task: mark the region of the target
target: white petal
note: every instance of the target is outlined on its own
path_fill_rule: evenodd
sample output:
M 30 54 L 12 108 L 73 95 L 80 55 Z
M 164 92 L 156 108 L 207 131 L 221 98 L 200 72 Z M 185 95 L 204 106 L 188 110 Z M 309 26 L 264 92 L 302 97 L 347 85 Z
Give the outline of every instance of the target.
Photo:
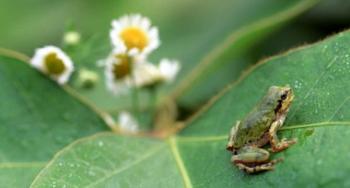
M 151 23 L 149 19 L 144 17 L 143 17 L 140 22 L 140 26 L 145 30 L 149 30 L 151 26 Z
M 141 87 L 143 86 L 152 84 L 157 81 L 162 79 L 161 76 L 162 76 L 156 66 L 150 63 L 140 63 L 135 66 L 135 69 L 133 73 L 134 77 L 134 83 L 137 87 Z
M 174 80 L 176 76 L 180 69 L 180 65 L 178 61 L 174 60 L 164 59 L 162 59 L 159 65 L 159 68 L 161 73 L 164 77 L 166 80 L 166 81 L 170 82 Z
M 106 79 L 106 83 L 107 89 L 113 93 L 115 95 L 124 95 L 128 93 L 129 92 L 129 88 L 125 82 L 117 82 L 114 80 Z
M 141 15 L 137 14 L 135 14 L 131 16 L 131 25 L 134 26 L 139 26 L 139 25 L 141 21 Z
M 138 126 L 139 128 L 137 121 L 133 118 L 131 114 L 125 111 L 121 111 L 123 112 L 120 112 L 119 117 L 119 124 L 120 128 L 124 129 L 125 130 L 132 132 L 137 132 L 138 130 Z

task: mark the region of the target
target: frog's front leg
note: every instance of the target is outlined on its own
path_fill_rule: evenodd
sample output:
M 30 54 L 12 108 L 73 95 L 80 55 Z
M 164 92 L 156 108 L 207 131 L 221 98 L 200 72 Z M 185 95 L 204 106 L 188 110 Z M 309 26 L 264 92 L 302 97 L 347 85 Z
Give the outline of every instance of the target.
M 232 162 L 240 169 L 245 171 L 249 173 L 253 173 L 263 171 L 272 170 L 275 163 L 277 163 L 281 159 L 269 161 L 269 153 L 267 150 L 251 146 L 246 146 L 239 150 L 238 154 L 234 154 L 231 159 Z
M 278 129 L 282 127 L 283 124 L 285 119 L 285 115 L 282 115 L 272 123 L 270 128 L 269 131 L 269 135 L 271 147 L 271 151 L 274 152 L 278 152 L 287 148 L 291 145 L 295 144 L 297 139 L 287 140 L 284 138 L 280 141 L 279 141 L 277 134 Z
M 241 121 L 237 121 L 235 126 L 232 127 L 230 132 L 228 141 L 226 149 L 230 151 L 234 151 L 233 150 L 234 141 L 233 141 L 236 135 L 236 133 L 238 129 L 240 122 Z

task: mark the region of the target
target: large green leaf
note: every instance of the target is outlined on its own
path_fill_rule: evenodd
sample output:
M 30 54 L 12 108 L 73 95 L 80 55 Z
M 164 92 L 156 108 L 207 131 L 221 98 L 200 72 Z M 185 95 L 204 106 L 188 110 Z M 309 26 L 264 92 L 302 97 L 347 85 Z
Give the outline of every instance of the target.
M 119 14 L 136 10 L 142 14 L 150 17 L 154 24 L 159 27 L 162 44 L 150 57 L 152 62 L 157 63 L 161 58 L 166 57 L 179 59 L 182 64 L 182 68 L 179 77 L 182 82 L 173 84 L 178 86 L 174 94 L 182 106 L 191 107 L 198 105 L 207 99 L 230 81 L 237 78 L 244 69 L 252 64 L 255 60 L 250 59 L 247 54 L 249 54 L 248 50 L 252 48 L 258 41 L 270 34 L 279 26 L 283 23 L 301 13 L 315 4 L 316 0 L 300 1 L 302 0 L 283 1 L 269 0 L 264 2 L 257 0 L 252 1 L 238 0 L 234 1 L 230 0 L 225 0 L 218 3 L 216 1 L 206 0 L 199 3 L 196 1 L 191 1 L 179 3 L 178 1 L 167 2 L 166 5 L 161 1 L 156 0 L 147 3 L 153 3 L 153 8 L 141 8 L 140 2 L 126 6 L 130 9 L 121 10 Z M 95 70 L 99 73 L 101 79 L 94 89 L 89 90 L 77 89 L 101 108 L 111 111 L 130 108 L 130 98 L 127 96 L 113 96 L 106 90 L 103 71 L 100 67 L 96 67 L 96 61 L 106 57 L 111 49 L 107 31 L 100 40 L 97 40 L 86 59 L 75 61 L 82 66 L 87 66 Z M 142 106 L 147 106 L 147 94 L 143 92 L 142 97 Z M 181 14 L 169 14 L 168 9 L 176 10 Z M 167 88 L 163 93 L 165 96 L 171 88 Z M 221 77 L 214 77 L 220 71 Z M 102 48 L 103 50 L 96 53 L 95 50 Z M 161 14 L 162 19 L 158 18 Z
M 350 31 L 346 31 L 316 44 L 300 48 L 257 64 L 236 82 L 216 97 L 202 110 L 187 123 L 187 127 L 177 136 L 170 137 L 166 140 L 167 144 L 158 142 L 150 146 L 147 139 L 106 135 L 101 135 L 81 140 L 60 152 L 40 174 L 31 187 L 45 187 L 50 184 L 57 183 L 61 186 L 65 184 L 72 186 L 90 185 L 94 187 L 114 186 L 131 187 L 146 185 L 150 187 L 164 187 L 164 180 L 171 182 L 170 187 L 227 187 L 232 186 L 247 187 L 346 187 L 350 185 L 348 175 L 350 171 L 349 155 L 350 111 L 347 107 L 350 98 L 349 94 L 350 89 L 347 85 L 350 80 Z M 230 162 L 231 154 L 225 150 L 227 135 L 232 125 L 238 120 L 243 118 L 254 106 L 271 85 L 284 85 L 289 84 L 294 90 L 296 98 L 290 110 L 285 126 L 279 134 L 281 136 L 298 138 L 298 143 L 287 150 L 274 155 L 273 157 L 283 157 L 285 161 L 277 165 L 274 171 L 253 175 L 247 175 L 233 166 Z M 59 164 L 85 164 L 82 168 L 74 169 Z M 71 173 L 80 178 L 79 182 L 74 178 L 68 178 L 65 174 Z M 98 153 L 93 157 L 88 157 L 91 152 Z M 181 175 L 183 183 L 179 182 L 179 175 Z M 152 153 L 159 146 L 159 152 Z M 89 171 L 96 176 L 89 177 Z M 124 143 L 116 146 L 116 142 Z M 176 162 L 177 166 L 170 162 Z
M 172 156 L 172 152 L 167 146 L 167 144 L 161 141 L 143 138 L 134 138 L 118 136 L 111 134 L 97 134 L 97 135 L 79 140 L 63 150 L 54 158 L 52 162 L 47 165 L 47 169 L 41 172 L 33 183 L 31 187 L 53 187 L 54 185 L 58 187 L 155 187 L 179 187 L 183 186 L 181 176 L 176 166 L 175 160 Z
M 2 187 L 27 187 L 38 172 L 55 153 L 69 143 L 79 138 L 93 134 L 97 132 L 109 130 L 108 128 L 99 116 L 86 106 L 70 96 L 55 83 L 29 66 L 28 64 L 16 58 L 8 57 L 0 54 L 0 98 L 1 102 L 0 109 L 0 179 Z
M 254 107 L 261 97 L 271 85 L 283 85 L 288 84 L 292 86 L 296 95 L 296 99 L 291 109 L 282 135 L 288 137 L 298 137 L 299 143 L 280 154 L 286 159 L 284 163 L 278 165 L 275 171 L 255 176 L 245 176 L 237 170 L 229 169 L 230 173 L 218 164 L 210 169 L 220 174 L 222 179 L 234 181 L 237 186 L 253 187 L 258 185 L 263 186 L 273 186 L 277 187 L 284 186 L 293 187 L 304 186 L 316 186 L 327 187 L 333 185 L 344 186 L 350 183 L 346 177 L 349 172 L 350 167 L 347 162 L 348 157 L 348 147 L 349 139 L 344 139 L 350 131 L 346 125 L 350 125 L 350 111 L 346 108 L 349 97 L 349 89 L 347 85 L 350 79 L 350 57 L 349 50 L 350 32 L 345 32 L 317 44 L 299 49 L 268 60 L 259 64 L 252 69 L 237 82 L 229 87 L 215 99 L 213 104 L 206 107 L 190 121 L 189 126 L 181 133 L 184 143 L 180 144 L 180 148 L 184 153 L 191 151 L 191 155 L 183 155 L 185 163 L 198 153 L 205 142 L 207 148 L 214 148 L 207 153 L 219 153 L 220 148 L 215 148 L 215 145 L 225 145 L 227 132 L 236 120 L 242 119 L 247 112 Z M 192 164 L 187 168 L 193 179 L 193 184 L 200 184 L 201 178 L 211 178 L 207 173 L 200 178 L 194 175 L 205 170 L 198 165 Z M 224 181 L 211 181 L 211 186 L 230 185 Z M 207 155 L 206 160 L 214 160 L 215 155 Z M 229 155 L 222 157 L 228 161 Z

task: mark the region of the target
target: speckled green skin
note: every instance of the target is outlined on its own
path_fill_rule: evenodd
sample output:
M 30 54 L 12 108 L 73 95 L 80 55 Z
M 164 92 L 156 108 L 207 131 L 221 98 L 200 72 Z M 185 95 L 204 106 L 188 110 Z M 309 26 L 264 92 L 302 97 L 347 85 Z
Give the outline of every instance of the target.
M 272 123 L 276 118 L 275 108 L 277 108 L 282 95 L 285 88 L 283 87 L 271 86 L 267 93 L 263 98 L 259 104 L 242 120 L 238 126 L 234 140 L 234 148 L 240 148 L 245 145 L 259 141 L 263 136 L 269 129 Z

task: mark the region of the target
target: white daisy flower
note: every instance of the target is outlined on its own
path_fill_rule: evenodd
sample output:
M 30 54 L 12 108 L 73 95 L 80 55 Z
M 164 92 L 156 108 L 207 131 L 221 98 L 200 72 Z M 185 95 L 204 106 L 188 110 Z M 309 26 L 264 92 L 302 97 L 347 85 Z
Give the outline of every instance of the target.
M 166 82 L 167 83 L 172 82 L 175 78 L 177 74 L 180 69 L 180 65 L 178 61 L 165 59 L 162 59 L 159 64 L 158 66 L 151 63 L 138 64 L 135 68 L 135 73 L 134 71 L 135 79 L 135 83 L 137 87 L 145 87 L 152 86 Z
M 129 132 L 137 132 L 139 128 L 139 126 L 137 122 L 131 114 L 125 111 L 121 111 L 119 115 L 119 119 L 118 121 L 120 128 Z
M 45 47 L 37 49 L 35 53 L 30 62 L 31 65 L 35 68 L 46 74 L 56 81 L 60 84 L 62 84 L 66 83 L 74 70 L 74 68 L 72 60 L 60 49 L 54 46 L 45 46 Z
M 132 70 L 135 63 L 135 58 L 126 53 L 124 49 L 119 49 L 113 51 L 106 60 L 105 65 L 105 72 L 107 89 L 108 89 L 113 93 L 117 95 L 119 94 L 123 94 L 127 93 L 128 90 L 131 85 L 131 82 Z
M 127 51 L 134 55 L 137 54 L 145 56 L 157 48 L 160 44 L 158 33 L 158 29 L 152 25 L 149 19 L 138 14 L 133 14 L 124 16 L 117 20 L 112 20 L 112 30 L 110 31 L 110 35 L 113 45 L 117 48 L 127 48 Z

